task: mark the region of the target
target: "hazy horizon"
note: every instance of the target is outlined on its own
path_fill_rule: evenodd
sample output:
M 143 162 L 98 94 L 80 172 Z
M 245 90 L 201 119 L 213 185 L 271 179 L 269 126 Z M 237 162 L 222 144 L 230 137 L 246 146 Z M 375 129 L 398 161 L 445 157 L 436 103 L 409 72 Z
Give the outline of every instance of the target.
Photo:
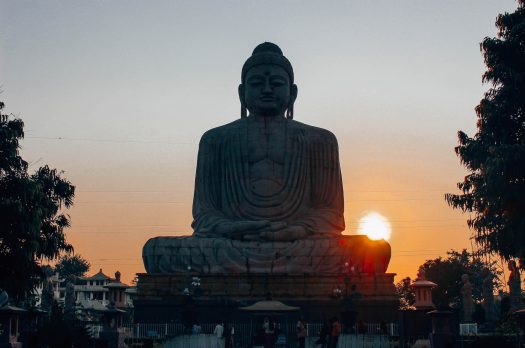
M 515 11 L 517 3 L 513 0 L 388 2 L 333 1 L 328 4 L 311 1 L 226 1 L 222 2 L 168 1 L 98 1 L 0 1 L 0 83 L 5 110 L 24 120 L 26 137 L 22 142 L 22 155 L 33 171 L 44 163 L 63 171 L 76 188 L 75 206 L 70 210 L 72 227 L 65 233 L 77 252 L 91 262 L 91 274 L 101 268 L 110 276 L 118 269 L 127 283 L 143 268 L 140 249 L 149 237 L 190 234 L 191 210 L 197 150 L 200 137 L 206 130 L 238 119 L 240 111 L 237 93 L 242 65 L 257 44 L 268 40 L 279 45 L 294 67 L 299 93 L 295 108 L 296 120 L 331 130 L 338 137 L 345 194 L 346 233 L 354 234 L 360 217 L 371 210 L 386 216 L 392 226 L 392 257 L 388 271 L 398 273 L 398 278 L 415 275 L 424 260 L 442 255 L 451 249 L 471 248 L 465 215 L 448 207 L 443 194 L 454 191 L 466 173 L 454 152 L 460 128 L 472 136 L 477 122 L 474 109 L 489 86 L 480 82 L 485 67 L 478 45 L 484 37 L 496 35 L 495 20 L 499 13 Z

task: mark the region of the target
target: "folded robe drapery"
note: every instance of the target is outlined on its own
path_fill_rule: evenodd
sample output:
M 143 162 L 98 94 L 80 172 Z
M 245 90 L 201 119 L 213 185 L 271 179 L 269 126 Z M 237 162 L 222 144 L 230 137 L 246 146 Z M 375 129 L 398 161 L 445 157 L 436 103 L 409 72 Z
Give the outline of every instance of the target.
M 344 216 L 344 200 L 337 141 L 332 133 L 323 129 L 306 125 L 293 120 L 285 119 L 285 127 L 286 141 L 283 186 L 277 193 L 267 196 L 257 195 L 250 190 L 248 151 L 248 118 L 244 118 L 206 132 L 200 141 L 196 175 L 193 208 L 193 223 L 194 235 L 202 237 L 219 237 L 214 228 L 221 223 L 250 220 L 267 220 L 301 226 L 311 235 L 320 234 L 339 234 L 345 229 Z

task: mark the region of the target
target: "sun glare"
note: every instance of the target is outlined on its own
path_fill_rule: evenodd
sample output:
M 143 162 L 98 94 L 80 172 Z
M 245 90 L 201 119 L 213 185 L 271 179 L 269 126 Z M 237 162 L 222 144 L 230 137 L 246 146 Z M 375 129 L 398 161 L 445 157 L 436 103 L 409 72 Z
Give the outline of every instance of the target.
M 359 222 L 358 233 L 366 235 L 373 240 L 381 240 L 379 239 L 389 240 L 391 233 L 391 228 L 390 223 L 385 217 L 380 214 L 376 212 L 370 212 L 363 216 Z

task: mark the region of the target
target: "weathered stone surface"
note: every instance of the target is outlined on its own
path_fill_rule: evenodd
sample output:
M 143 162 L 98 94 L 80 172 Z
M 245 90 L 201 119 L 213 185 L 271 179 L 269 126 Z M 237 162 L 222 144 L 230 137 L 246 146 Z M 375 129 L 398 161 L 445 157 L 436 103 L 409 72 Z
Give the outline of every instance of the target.
M 150 239 L 143 248 L 143 258 L 147 273 L 180 273 L 197 272 L 205 274 L 212 273 L 216 274 L 225 273 L 242 274 L 257 273 L 280 274 L 339 274 L 343 272 L 360 273 L 382 273 L 386 272 L 391 253 L 389 244 L 384 241 L 372 241 L 364 236 L 343 236 L 335 238 L 324 238 L 303 240 L 291 242 L 246 242 L 227 239 L 190 237 L 158 237 Z
M 395 274 L 391 273 L 379 274 L 359 274 L 353 275 L 349 274 L 337 276 L 330 274 L 325 275 L 291 274 L 275 274 L 271 275 L 257 274 L 249 276 L 242 276 L 231 274 L 204 274 L 197 272 L 192 272 L 185 274 L 139 274 L 138 292 L 141 299 L 150 299 L 160 297 L 174 298 L 182 295 L 184 289 L 190 287 L 192 276 L 199 276 L 201 285 L 199 298 L 215 298 L 227 295 L 231 299 L 254 298 L 263 298 L 270 292 L 275 299 L 306 298 L 325 299 L 334 298 L 333 290 L 338 287 L 349 294 L 353 291 L 363 296 L 368 300 L 374 301 L 387 298 L 391 300 L 396 297 L 393 281 Z
M 389 273 L 331 274 L 204 274 L 197 272 L 168 274 L 139 274 L 138 295 L 135 301 L 135 318 L 136 322 L 183 321 L 179 314 L 190 308 L 201 323 L 223 321 L 227 315 L 230 322 L 250 320 L 238 312 L 238 307 L 245 306 L 266 298 L 269 292 L 275 300 L 301 307 L 301 315 L 311 322 L 320 322 L 328 317 L 341 315 L 343 297 L 358 294 L 353 307 L 358 313 L 356 319 L 373 322 L 391 322 L 397 320 L 398 300 L 393 282 L 395 274 Z M 194 275 L 200 278 L 199 294 L 190 286 Z M 185 288 L 191 288 L 191 296 L 182 295 Z M 335 296 L 335 288 L 342 290 L 341 297 Z
M 263 43 L 256 48 L 243 66 L 239 94 L 241 105 L 241 118 L 225 125 L 209 130 L 202 136 L 199 146 L 193 204 L 193 237 L 158 237 L 149 240 L 143 248 L 143 259 L 147 273 L 178 273 L 197 272 L 201 274 L 301 274 L 384 273 L 390 259 L 390 246 L 384 241 L 371 241 L 363 236 L 341 236 L 344 227 L 344 198 L 337 139 L 330 131 L 293 121 L 293 108 L 297 94 L 292 65 L 275 44 Z

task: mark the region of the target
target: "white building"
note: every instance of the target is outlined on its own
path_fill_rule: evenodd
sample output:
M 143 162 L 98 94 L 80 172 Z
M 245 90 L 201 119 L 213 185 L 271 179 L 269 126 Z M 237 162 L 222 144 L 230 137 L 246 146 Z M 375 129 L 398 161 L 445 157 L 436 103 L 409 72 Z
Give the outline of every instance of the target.
M 111 302 L 113 302 L 117 308 L 122 308 L 132 307 L 133 304 L 132 299 L 134 292 L 134 288 L 120 281 L 120 273 L 118 270 L 115 274 L 115 278 L 112 278 L 104 274 L 100 268 L 99 272 L 89 277 L 80 278 L 74 288 L 76 304 L 86 309 L 103 309 Z

